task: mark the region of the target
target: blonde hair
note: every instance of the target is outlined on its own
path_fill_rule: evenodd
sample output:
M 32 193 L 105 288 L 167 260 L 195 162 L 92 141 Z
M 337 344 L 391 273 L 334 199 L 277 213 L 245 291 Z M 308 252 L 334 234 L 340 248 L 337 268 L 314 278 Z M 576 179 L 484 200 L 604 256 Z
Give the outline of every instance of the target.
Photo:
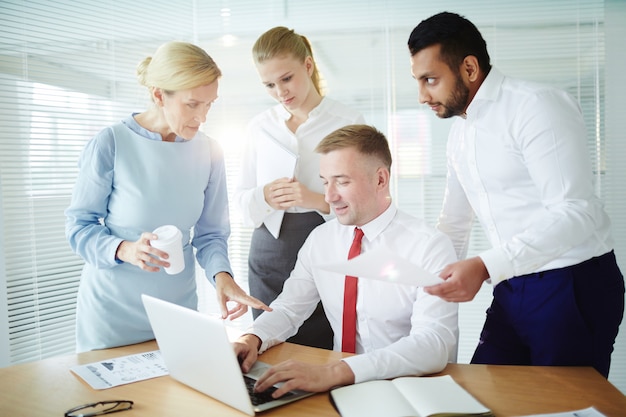
M 221 76 L 221 71 L 213 60 L 201 47 L 185 42 L 173 41 L 161 45 L 152 56 L 146 57 L 137 67 L 136 71 L 138 80 L 140 84 L 149 88 L 155 87 L 160 88 L 167 92 L 171 92 L 188 89 L 211 84 Z
M 313 63 L 313 72 L 311 79 L 315 88 L 320 95 L 323 95 L 322 80 L 313 56 L 311 45 L 305 36 L 297 34 L 294 30 L 279 26 L 271 29 L 262 34 L 256 41 L 252 49 L 254 62 L 258 64 L 270 59 L 287 55 L 291 55 L 302 63 L 309 55 Z
M 391 168 L 392 158 L 388 142 L 384 134 L 375 128 L 371 126 L 363 124 L 354 124 L 345 126 L 334 131 L 327 135 L 315 148 L 315 152 L 322 154 L 326 154 L 333 151 L 349 148 L 355 148 L 360 154 L 372 157 L 379 160 L 389 171 Z

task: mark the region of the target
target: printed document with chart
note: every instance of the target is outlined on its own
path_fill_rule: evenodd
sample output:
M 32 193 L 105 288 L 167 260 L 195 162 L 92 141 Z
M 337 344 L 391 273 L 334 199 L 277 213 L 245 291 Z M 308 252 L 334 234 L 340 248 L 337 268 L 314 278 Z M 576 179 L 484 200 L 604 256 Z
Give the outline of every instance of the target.
M 87 364 L 72 367 L 71 371 L 80 377 L 94 389 L 104 389 L 162 376 L 170 374 L 169 373 L 159 350 L 137 354 L 103 360 Z

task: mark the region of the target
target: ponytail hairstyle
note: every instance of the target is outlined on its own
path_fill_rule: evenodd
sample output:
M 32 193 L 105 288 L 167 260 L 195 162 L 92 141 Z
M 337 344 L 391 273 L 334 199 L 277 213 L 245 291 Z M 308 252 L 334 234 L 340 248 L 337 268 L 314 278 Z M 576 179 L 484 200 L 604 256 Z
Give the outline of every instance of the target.
M 287 55 L 291 55 L 302 63 L 309 55 L 313 62 L 313 71 L 311 79 L 315 88 L 319 94 L 323 96 L 323 89 L 321 85 L 322 81 L 314 59 L 310 42 L 305 36 L 297 34 L 294 30 L 279 26 L 271 29 L 261 35 L 256 41 L 252 50 L 254 62 L 260 64 L 267 60 Z

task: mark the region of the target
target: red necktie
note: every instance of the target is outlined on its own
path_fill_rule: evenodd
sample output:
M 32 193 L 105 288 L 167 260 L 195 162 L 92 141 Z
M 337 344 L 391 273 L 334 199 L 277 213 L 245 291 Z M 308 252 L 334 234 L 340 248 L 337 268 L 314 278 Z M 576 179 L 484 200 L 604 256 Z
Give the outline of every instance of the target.
M 356 315 L 357 287 L 358 281 L 357 277 L 349 276 L 345 276 L 344 297 L 342 347 L 343 352 L 355 353 L 356 337 Z M 355 257 L 361 253 L 361 242 L 363 235 L 363 231 L 359 228 L 355 228 L 355 235 L 349 252 L 348 259 Z

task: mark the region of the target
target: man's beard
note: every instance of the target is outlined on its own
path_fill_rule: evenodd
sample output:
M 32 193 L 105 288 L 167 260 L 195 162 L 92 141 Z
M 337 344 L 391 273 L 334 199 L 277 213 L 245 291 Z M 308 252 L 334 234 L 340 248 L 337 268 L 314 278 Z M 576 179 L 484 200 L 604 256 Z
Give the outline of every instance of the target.
M 455 87 L 448 98 L 445 103 L 440 103 L 443 108 L 443 113 L 436 115 L 441 118 L 449 118 L 455 116 L 463 115 L 467 104 L 469 96 L 469 88 L 464 84 L 461 76 L 457 73 Z

